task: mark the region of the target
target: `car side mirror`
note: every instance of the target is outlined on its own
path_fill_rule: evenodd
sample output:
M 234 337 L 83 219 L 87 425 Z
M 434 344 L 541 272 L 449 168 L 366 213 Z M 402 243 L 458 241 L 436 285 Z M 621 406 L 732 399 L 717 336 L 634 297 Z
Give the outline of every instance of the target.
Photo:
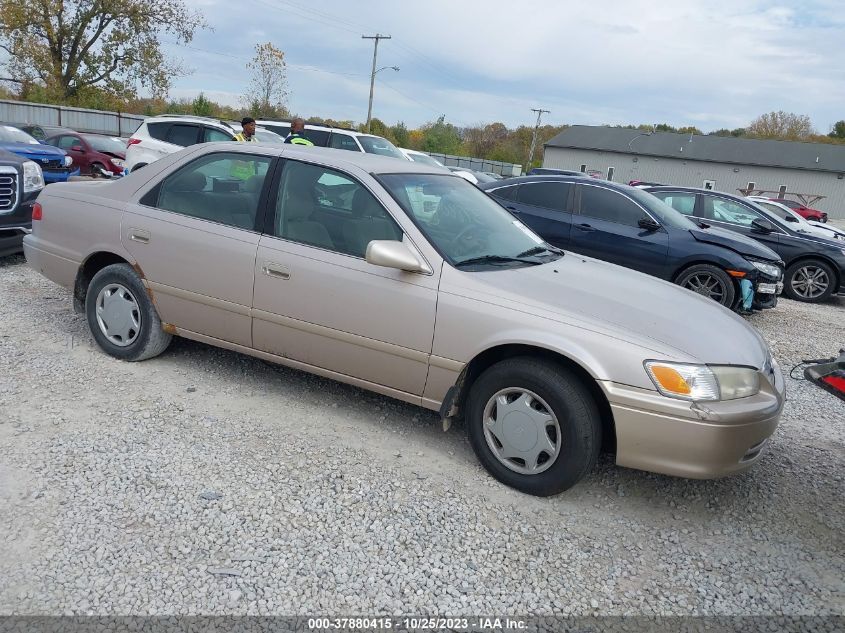
M 774 225 L 766 219 L 759 218 L 755 218 L 751 224 L 753 230 L 763 233 L 767 234 L 772 233 L 775 229 Z
M 788 215 L 785 217 L 785 221 L 789 222 L 798 223 L 799 221 L 798 219 L 791 215 Z
M 639 227 L 649 231 L 656 231 L 660 229 L 661 225 L 653 219 L 649 217 L 650 218 L 641 218 L 638 222 Z
M 84 151 L 83 147 L 80 145 L 75 145 L 71 147 L 71 151 L 77 152 L 81 152 L 80 153 Z
M 431 271 L 411 250 L 405 243 L 397 240 L 372 240 L 367 246 L 365 258 L 368 263 L 378 266 L 402 270 L 407 272 L 430 273 Z

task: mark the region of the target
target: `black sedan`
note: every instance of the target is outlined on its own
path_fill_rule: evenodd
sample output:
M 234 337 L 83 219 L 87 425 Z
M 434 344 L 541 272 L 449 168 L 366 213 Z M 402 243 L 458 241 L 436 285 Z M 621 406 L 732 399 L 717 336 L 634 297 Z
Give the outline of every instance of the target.
M 826 300 L 835 293 L 845 294 L 845 251 L 841 242 L 801 233 L 779 217 L 748 199 L 723 192 L 694 188 L 665 186 L 644 189 L 676 209 L 700 222 L 733 230 L 753 238 L 778 253 L 786 264 L 785 293 L 790 298 L 806 302 L 818 302 Z
M 653 196 L 639 189 L 606 181 L 573 176 L 544 175 L 503 180 L 479 186 L 550 243 L 558 247 L 614 263 L 670 281 L 711 298 L 730 308 L 740 311 L 774 307 L 782 287 L 783 264 L 775 252 L 753 240 L 731 231 L 700 226 Z

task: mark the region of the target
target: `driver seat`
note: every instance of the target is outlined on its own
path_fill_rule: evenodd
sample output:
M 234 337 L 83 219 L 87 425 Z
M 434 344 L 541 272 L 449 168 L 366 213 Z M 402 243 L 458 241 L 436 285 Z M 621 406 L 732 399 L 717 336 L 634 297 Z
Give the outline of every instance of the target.
M 343 234 L 348 254 L 365 257 L 366 249 L 370 241 L 377 240 L 402 240 L 402 232 L 393 222 L 385 211 L 369 191 L 361 187 L 356 189 L 351 202 L 352 219 L 346 221 L 343 227 Z

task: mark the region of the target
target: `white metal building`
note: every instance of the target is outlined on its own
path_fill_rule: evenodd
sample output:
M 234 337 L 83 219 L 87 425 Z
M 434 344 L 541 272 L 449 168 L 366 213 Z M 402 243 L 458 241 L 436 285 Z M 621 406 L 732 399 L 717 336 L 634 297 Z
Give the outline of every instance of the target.
M 593 170 L 600 171 L 610 180 L 625 183 L 634 180 L 714 189 L 735 194 L 749 192 L 771 192 L 772 197 L 783 191 L 784 197 L 799 200 L 811 207 L 828 213 L 829 217 L 845 219 L 845 145 L 840 145 L 655 132 L 649 133 L 631 129 L 587 126 L 572 126 L 545 144 L 544 167 L 586 171 Z

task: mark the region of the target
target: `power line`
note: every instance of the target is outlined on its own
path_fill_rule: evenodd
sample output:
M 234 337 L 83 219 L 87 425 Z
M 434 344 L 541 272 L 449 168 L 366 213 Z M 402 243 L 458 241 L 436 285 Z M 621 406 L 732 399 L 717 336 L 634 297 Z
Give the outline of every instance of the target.
M 387 83 L 383 79 L 379 79 L 379 83 L 403 97 L 437 114 L 442 114 L 441 110 L 434 108 L 412 97 Z

